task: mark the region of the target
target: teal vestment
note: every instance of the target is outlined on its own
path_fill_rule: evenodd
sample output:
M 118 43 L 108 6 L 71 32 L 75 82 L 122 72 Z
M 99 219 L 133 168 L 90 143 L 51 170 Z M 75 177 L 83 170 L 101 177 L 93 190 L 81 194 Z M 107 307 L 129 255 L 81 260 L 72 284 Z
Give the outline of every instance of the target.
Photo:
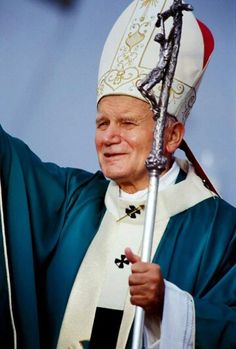
M 2 184 L 4 217 L 8 263 L 5 256 L 3 230 L 0 236 L 0 347 L 13 348 L 13 334 L 9 306 L 9 295 L 7 279 L 7 263 L 10 275 L 12 304 L 19 349 L 55 349 L 68 298 L 79 267 L 89 245 L 97 231 L 105 211 L 104 198 L 108 183 L 100 172 L 92 174 L 82 170 L 59 167 L 51 163 L 42 163 L 23 142 L 9 136 L 0 128 L 0 173 Z M 236 252 L 235 227 L 236 223 L 236 210 L 221 199 L 212 197 L 172 217 L 169 222 L 164 235 L 158 247 L 154 260 L 160 264 L 164 277 L 182 289 L 188 291 L 194 298 L 196 313 L 196 347 L 207 349 L 236 349 L 236 270 L 235 266 Z

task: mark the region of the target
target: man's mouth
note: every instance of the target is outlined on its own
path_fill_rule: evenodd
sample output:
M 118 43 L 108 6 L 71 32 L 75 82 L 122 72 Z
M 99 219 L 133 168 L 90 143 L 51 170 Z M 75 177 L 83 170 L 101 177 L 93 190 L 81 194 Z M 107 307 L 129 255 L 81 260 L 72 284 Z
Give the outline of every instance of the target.
M 109 158 L 114 158 L 125 155 L 125 153 L 104 153 L 104 157 Z

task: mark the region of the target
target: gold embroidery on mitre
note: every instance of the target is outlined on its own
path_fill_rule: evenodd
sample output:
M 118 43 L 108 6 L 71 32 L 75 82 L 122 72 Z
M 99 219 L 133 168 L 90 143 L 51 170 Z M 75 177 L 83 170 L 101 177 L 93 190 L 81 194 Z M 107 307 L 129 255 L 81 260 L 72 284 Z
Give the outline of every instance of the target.
M 104 83 L 104 79 L 101 79 L 99 83 L 98 84 L 97 88 L 96 89 L 96 93 L 97 97 L 101 96 L 104 92 L 104 86 L 105 88 Z
M 142 6 L 140 7 L 155 6 L 156 6 L 158 2 L 157 0 L 143 0 L 142 2 Z
M 142 68 L 140 66 L 142 58 L 150 39 L 150 32 L 152 33 L 155 29 L 153 24 L 156 20 L 156 16 L 151 12 L 149 13 L 150 6 L 156 6 L 159 0 L 143 0 L 139 5 L 139 9 L 136 8 L 136 12 L 128 28 L 119 45 L 113 60 L 112 64 L 108 69 L 101 77 L 98 83 L 97 94 L 98 99 L 103 95 L 109 94 L 109 92 L 119 91 L 119 87 L 122 87 L 122 92 L 130 92 L 135 93 L 136 83 L 140 78 Z M 122 86 L 125 86 L 124 90 Z
M 177 103 L 180 98 L 182 98 L 182 96 L 185 92 L 185 88 L 184 84 L 174 80 L 170 89 L 169 96 L 169 104 L 172 103 L 174 104 Z M 156 85 L 153 90 L 156 97 L 159 98 L 160 96 L 161 91 L 162 87 L 161 88 L 162 84 L 160 83 Z
M 133 33 L 129 33 L 127 39 L 126 38 L 125 42 L 129 48 L 130 49 L 131 49 L 142 41 L 143 41 L 145 37 L 144 33 L 142 33 L 139 31 L 140 27 L 140 25 L 136 24 L 138 26 L 137 30 Z
M 176 103 L 176 99 L 177 100 L 184 94 L 185 90 L 185 88 L 183 84 L 182 83 L 178 83 L 173 86 L 173 83 L 170 90 L 170 98 L 173 98 L 173 103 Z
M 128 69 L 123 69 L 121 66 L 120 69 L 110 71 L 108 75 L 105 77 L 104 82 L 106 84 L 111 88 L 114 90 L 120 86 L 132 81 L 132 80 L 136 80 L 137 76 L 138 76 L 138 72 L 137 68 L 133 67 L 127 68 Z
M 137 62 L 136 62 L 139 57 L 139 50 L 142 50 L 142 43 L 145 39 L 145 36 L 147 31 L 147 27 L 150 27 L 150 22 L 144 22 L 141 24 L 137 23 L 133 23 L 131 26 L 127 36 L 123 43 L 120 47 L 115 59 L 112 69 L 105 74 L 102 79 L 104 84 L 106 84 L 114 90 L 121 86 L 125 84 L 130 83 L 135 80 L 139 77 L 139 71 Z M 102 91 L 101 88 L 101 82 L 100 80 L 98 91 L 98 93 Z
M 151 27 L 151 23 L 146 21 L 147 22 L 139 23 L 133 23 L 130 27 L 128 34 L 120 48 L 115 60 L 113 66 L 118 64 L 123 63 L 125 67 L 130 66 L 137 65 L 137 62 L 135 65 L 135 60 L 140 58 L 140 51 L 142 51 L 144 46 L 143 47 L 142 43 L 145 39 L 148 27 Z

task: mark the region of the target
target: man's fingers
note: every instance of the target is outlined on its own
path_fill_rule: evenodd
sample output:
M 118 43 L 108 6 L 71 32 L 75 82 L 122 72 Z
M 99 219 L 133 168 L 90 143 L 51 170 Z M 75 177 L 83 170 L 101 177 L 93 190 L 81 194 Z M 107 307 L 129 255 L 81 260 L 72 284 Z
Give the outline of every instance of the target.
M 129 261 L 130 262 L 133 264 L 141 261 L 141 258 L 133 253 L 131 249 L 130 248 L 126 248 L 125 250 L 125 254 L 127 258 Z

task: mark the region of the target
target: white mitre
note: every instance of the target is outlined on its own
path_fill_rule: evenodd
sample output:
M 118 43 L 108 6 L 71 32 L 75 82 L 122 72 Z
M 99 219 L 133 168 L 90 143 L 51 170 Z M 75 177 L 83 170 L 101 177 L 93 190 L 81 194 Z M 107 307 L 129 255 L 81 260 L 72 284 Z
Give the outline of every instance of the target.
M 160 28 L 156 28 L 157 14 L 166 11 L 172 4 L 174 0 L 135 0 L 129 6 L 120 16 L 113 27 L 106 41 L 101 58 L 99 72 L 97 95 L 97 103 L 103 97 L 109 95 L 126 95 L 145 100 L 137 88 L 137 83 L 145 77 L 157 64 L 159 56 L 159 44 L 153 40 L 155 36 L 160 30 Z M 192 12 L 183 11 L 183 27 L 178 61 L 170 94 L 168 109 L 168 113 L 174 116 L 180 121 L 184 123 L 196 99 L 196 90 L 206 67 L 214 46 L 213 38 L 208 28 L 196 19 Z M 165 23 L 167 30 L 172 26 L 172 20 L 170 17 Z M 153 90 L 158 98 L 160 91 L 160 83 Z

